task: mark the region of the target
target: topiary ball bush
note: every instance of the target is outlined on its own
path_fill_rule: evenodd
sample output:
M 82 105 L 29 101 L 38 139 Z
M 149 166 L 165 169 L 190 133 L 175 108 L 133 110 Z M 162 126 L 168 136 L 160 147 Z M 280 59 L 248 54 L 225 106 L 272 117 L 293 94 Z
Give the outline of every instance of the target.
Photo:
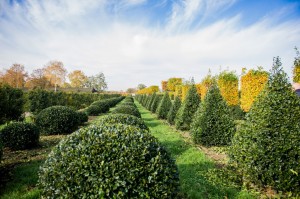
M 99 107 L 99 113 L 105 113 L 109 111 L 111 102 L 110 102 L 107 100 L 100 100 L 95 102 L 94 102 L 90 105 L 95 105 Z
M 144 130 L 149 131 L 149 128 L 147 127 L 142 119 L 132 115 L 126 114 L 111 114 L 104 116 L 99 120 L 99 124 L 105 124 L 109 123 L 110 124 L 114 124 L 118 123 L 123 124 L 136 126 Z
M 3 142 L 4 146 L 8 147 L 13 150 L 17 150 L 28 149 L 35 147 L 38 145 L 39 141 L 40 132 L 38 127 L 34 124 L 33 123 L 17 122 L 12 122 L 3 128 L 0 132 L 0 139 Z
M 36 125 L 40 127 L 42 134 L 47 135 L 63 134 L 67 134 L 71 133 L 78 128 L 79 122 L 79 120 L 77 112 L 70 108 L 65 106 L 53 106 L 43 110 L 37 115 L 36 120 Z
M 101 112 L 102 114 L 102 110 L 99 106 L 95 105 L 92 105 L 88 106 L 85 110 L 86 114 L 90 116 L 98 116 Z
M 83 124 L 88 121 L 88 116 L 86 112 L 80 111 L 78 111 L 76 112 L 78 116 L 79 124 Z
M 42 197 L 47 198 L 174 198 L 178 191 L 179 184 L 178 171 L 174 161 L 167 152 L 150 133 L 133 126 L 119 124 L 107 125 L 100 126 L 91 126 L 79 130 L 69 136 L 58 144 L 49 155 L 39 173 L 39 185 Z
M 120 113 L 132 115 L 137 117 L 141 118 L 141 114 L 139 113 L 138 109 L 132 106 L 124 105 L 120 106 L 119 106 L 115 108 L 112 112 L 113 113 Z

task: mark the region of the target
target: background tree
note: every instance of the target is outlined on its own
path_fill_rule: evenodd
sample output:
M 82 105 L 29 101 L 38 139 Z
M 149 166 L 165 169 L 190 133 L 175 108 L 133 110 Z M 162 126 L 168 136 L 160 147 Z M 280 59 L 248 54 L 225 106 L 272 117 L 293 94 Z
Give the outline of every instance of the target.
M 126 91 L 126 92 L 131 94 L 136 92 L 136 89 L 134 88 L 128 88 Z
M 33 71 L 27 80 L 25 84 L 25 87 L 30 88 L 40 88 L 45 89 L 43 88 L 50 87 L 51 85 L 51 84 L 47 79 L 44 74 L 44 69 L 35 69 L 37 70 L 33 70 Z
M 169 78 L 167 85 L 168 92 L 169 91 L 173 91 L 174 93 L 176 85 L 181 85 L 182 83 L 182 78 Z
M 81 70 L 75 70 L 69 74 L 68 77 L 70 81 L 71 87 L 76 88 L 80 88 L 84 87 L 85 84 L 88 78 L 87 77 Z
M 296 55 L 294 62 L 293 73 L 293 82 L 298 83 L 300 83 L 300 54 L 298 49 L 296 48 L 298 47 L 295 47 Z
M 65 82 L 65 78 L 67 73 L 67 71 L 64 67 L 63 63 L 59 61 L 50 61 L 46 66 L 44 70 L 44 74 L 47 79 L 50 83 L 54 85 L 55 89 L 55 93 L 57 90 L 57 86 L 61 86 Z
M 138 90 L 142 90 L 142 89 L 146 88 L 146 85 L 142 84 L 138 84 L 137 88 Z
M 168 91 L 167 90 L 168 81 L 161 81 L 161 85 L 163 93 L 164 91 Z
M 3 76 L 3 81 L 9 85 L 15 88 L 23 88 L 25 84 L 25 79 L 27 76 L 27 74 L 24 69 L 24 66 L 20 64 L 13 64 L 6 72 Z
M 98 74 L 97 75 L 88 77 L 88 79 L 85 85 L 89 88 L 93 89 L 93 88 L 97 90 L 98 91 L 102 91 L 106 89 L 107 89 L 107 83 L 106 83 L 104 74 L 102 72 Z

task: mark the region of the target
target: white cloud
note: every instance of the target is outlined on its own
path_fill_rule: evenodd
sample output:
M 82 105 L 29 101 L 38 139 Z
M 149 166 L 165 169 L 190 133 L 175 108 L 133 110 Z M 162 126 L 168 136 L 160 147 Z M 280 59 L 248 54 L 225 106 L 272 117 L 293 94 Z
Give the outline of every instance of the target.
M 92 75 L 102 71 L 106 76 L 110 90 L 125 90 L 129 87 L 134 87 L 141 83 L 148 85 L 154 84 L 159 85 L 161 81 L 175 76 L 188 79 L 193 76 L 198 83 L 207 73 L 210 67 L 215 74 L 219 71 L 221 65 L 223 69 L 236 70 L 239 74 L 242 67 L 252 68 L 258 66 L 263 66 L 266 70 L 271 67 L 273 57 L 279 55 L 282 59 L 284 68 L 290 75 L 294 54 L 293 47 L 300 43 L 300 32 L 299 21 L 289 21 L 277 25 L 273 24 L 274 17 L 270 16 L 261 21 L 243 29 L 240 29 L 240 16 L 227 19 L 220 20 L 206 27 L 192 31 L 172 32 L 134 24 L 126 23 L 111 19 L 104 9 L 107 2 L 103 1 L 76 1 L 72 0 L 66 1 L 60 5 L 53 1 L 43 2 L 35 0 L 30 0 L 25 9 L 17 6 L 9 8 L 7 4 L 0 4 L 8 15 L 9 20 L 0 19 L 0 65 L 2 69 L 7 68 L 16 62 L 24 64 L 28 71 L 42 67 L 49 61 L 54 59 L 63 61 L 69 72 L 81 68 L 86 74 Z M 183 27 L 181 23 L 192 23 L 198 13 L 192 5 L 201 10 L 204 1 L 190 0 L 183 5 L 178 4 L 173 7 L 173 18 L 170 22 L 174 29 Z M 206 14 L 223 6 L 220 0 L 211 5 L 207 10 Z M 137 3 L 143 3 L 143 1 L 131 1 Z M 93 15 L 100 10 L 101 14 Z

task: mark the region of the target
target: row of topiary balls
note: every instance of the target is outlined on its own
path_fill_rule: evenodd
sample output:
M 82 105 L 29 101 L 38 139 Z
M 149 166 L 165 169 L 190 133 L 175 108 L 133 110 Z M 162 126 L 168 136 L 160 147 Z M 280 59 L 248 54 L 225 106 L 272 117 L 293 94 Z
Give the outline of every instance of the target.
M 175 198 L 178 192 L 179 184 L 178 170 L 174 161 L 167 152 L 150 133 L 143 120 L 135 116 L 136 112 L 134 109 L 135 106 L 131 97 L 127 97 L 122 103 L 112 111 L 113 113 L 102 117 L 92 125 L 80 129 L 63 140 L 55 147 L 46 160 L 39 173 L 39 185 L 42 197 L 47 198 Z
M 77 129 L 81 125 L 88 121 L 88 115 L 91 115 L 87 109 L 76 111 L 69 107 L 63 106 L 53 106 L 45 109 L 40 112 L 36 117 L 34 123 L 20 122 L 14 122 L 10 123 L 2 129 L 0 131 L 0 159 L 2 155 L 3 147 L 8 147 L 13 150 L 18 150 L 29 149 L 35 147 L 39 144 L 39 140 L 40 134 L 46 135 L 67 134 L 71 133 Z M 98 114 L 107 112 L 109 108 L 114 106 L 125 97 L 117 97 L 115 98 L 105 99 L 94 102 L 92 106 L 97 106 L 97 109 L 102 110 L 98 112 Z

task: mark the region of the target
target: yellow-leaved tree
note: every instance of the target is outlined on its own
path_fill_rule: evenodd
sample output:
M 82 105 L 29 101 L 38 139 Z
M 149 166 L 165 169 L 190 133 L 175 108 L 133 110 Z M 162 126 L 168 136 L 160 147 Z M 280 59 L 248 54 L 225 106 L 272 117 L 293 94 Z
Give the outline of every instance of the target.
M 218 75 L 217 82 L 220 92 L 222 96 L 229 106 L 231 106 L 238 105 L 239 103 L 238 83 L 238 77 L 234 72 L 224 71 Z
M 68 75 L 70 81 L 71 87 L 76 88 L 80 88 L 84 87 L 85 83 L 86 83 L 88 78 L 87 77 L 81 70 L 75 70 Z
M 54 85 L 55 89 L 55 91 L 57 90 L 57 86 L 60 86 L 64 84 L 67 71 L 64 67 L 63 63 L 60 61 L 50 61 L 46 66 L 44 69 L 44 74 L 47 79 L 50 83 Z

